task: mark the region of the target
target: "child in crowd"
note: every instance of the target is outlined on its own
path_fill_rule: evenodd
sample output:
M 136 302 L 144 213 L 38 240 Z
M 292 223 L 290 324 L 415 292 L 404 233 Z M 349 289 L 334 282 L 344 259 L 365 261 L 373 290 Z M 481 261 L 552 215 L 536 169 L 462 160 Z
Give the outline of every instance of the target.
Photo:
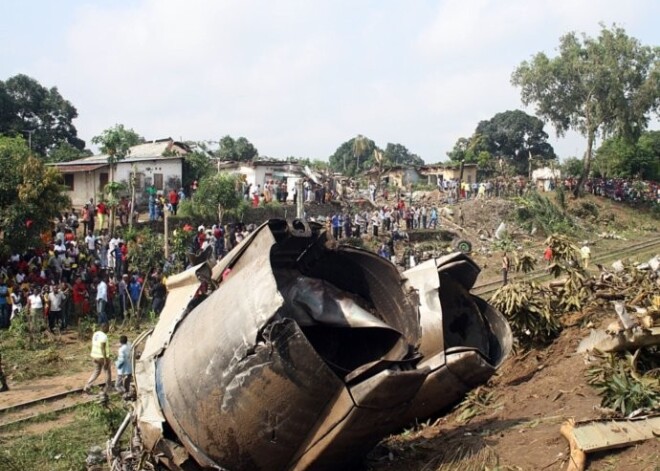
M 127 336 L 121 334 L 120 339 L 120 345 L 117 359 L 115 363 L 117 371 L 117 377 L 115 387 L 117 391 L 129 395 L 132 376 L 132 369 L 131 346 L 128 342 Z

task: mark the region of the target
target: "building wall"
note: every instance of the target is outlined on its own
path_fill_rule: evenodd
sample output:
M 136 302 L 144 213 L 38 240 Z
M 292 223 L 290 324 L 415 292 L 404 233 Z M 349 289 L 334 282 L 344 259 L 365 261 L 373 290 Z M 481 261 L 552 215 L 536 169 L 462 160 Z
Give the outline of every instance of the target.
M 158 183 L 157 189 L 167 192 L 172 188 L 177 188 L 181 186 L 182 176 L 182 163 L 181 159 L 172 159 L 170 160 L 159 160 L 119 163 L 116 170 L 115 177 L 115 181 L 128 184 L 134 164 L 136 172 L 139 175 L 137 185 L 137 193 L 144 192 L 149 185 Z
M 96 172 L 78 172 L 73 174 L 73 191 L 68 191 L 67 194 L 71 199 L 73 207 L 79 209 L 93 197 L 96 202 L 96 195 L 98 191 L 99 183 L 99 176 L 94 173 Z
M 141 205 L 146 199 L 146 188 L 157 180 L 162 183 L 161 188 L 164 193 L 168 192 L 170 188 L 179 188 L 182 180 L 182 159 L 174 159 L 165 161 L 159 160 L 135 162 L 137 176 L 136 203 Z M 97 203 L 103 189 L 101 174 L 109 174 L 109 168 L 105 167 L 91 172 L 81 172 L 73 173 L 74 177 L 73 191 L 68 192 L 74 207 L 79 207 L 85 204 L 92 198 Z M 132 163 L 123 163 L 119 162 L 115 172 L 115 181 L 126 184 L 127 188 L 124 195 L 130 195 L 128 184 L 132 170 Z M 67 174 L 66 170 L 62 167 L 62 173 Z

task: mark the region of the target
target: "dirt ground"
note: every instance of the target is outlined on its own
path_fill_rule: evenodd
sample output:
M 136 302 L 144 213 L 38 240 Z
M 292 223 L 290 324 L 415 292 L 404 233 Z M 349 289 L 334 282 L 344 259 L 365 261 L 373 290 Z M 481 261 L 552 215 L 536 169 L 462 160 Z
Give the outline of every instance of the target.
M 562 470 L 566 468 L 569 452 L 568 444 L 559 432 L 560 426 L 567 419 L 583 420 L 601 418 L 600 398 L 586 382 L 584 372 L 588 368 L 583 357 L 575 353 L 578 343 L 589 333 L 587 328 L 572 327 L 564 330 L 561 336 L 546 350 L 535 350 L 509 358 L 488 385 L 488 389 L 494 391 L 494 399 L 485 412 L 465 424 L 458 422 L 460 411 L 456 410 L 427 426 L 422 426 L 416 431 L 394 436 L 383 442 L 368 466 L 374 470 L 442 470 L 486 469 L 469 466 L 488 457 L 490 469 L 509 470 Z M 651 471 L 660 469 L 660 440 L 651 440 L 633 447 L 588 455 L 588 470 Z M 451 450 L 464 449 L 463 460 L 453 463 Z M 615 317 L 605 316 L 610 322 Z

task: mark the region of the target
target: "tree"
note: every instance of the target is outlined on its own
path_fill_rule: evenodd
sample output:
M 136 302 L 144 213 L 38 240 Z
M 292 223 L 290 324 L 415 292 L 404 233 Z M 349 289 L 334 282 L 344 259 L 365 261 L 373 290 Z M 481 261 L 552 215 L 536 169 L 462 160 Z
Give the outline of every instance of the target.
M 183 166 L 183 179 L 182 183 L 184 187 L 188 187 L 195 181 L 201 181 L 204 177 L 208 176 L 214 171 L 214 167 L 209 157 L 209 154 L 204 149 L 197 149 L 184 155 Z
M 512 84 L 520 87 L 522 100 L 526 105 L 535 103 L 538 116 L 553 124 L 559 137 L 572 128 L 587 138 L 587 147 L 583 162 L 583 169 L 574 191 L 576 197 L 580 192 L 591 167 L 595 139 L 600 136 L 607 137 L 616 134 L 628 140 L 636 138 L 647 127 L 650 112 L 657 112 L 660 105 L 660 48 L 641 45 L 638 40 L 627 35 L 623 29 L 614 25 L 610 30 L 602 25 L 599 36 L 594 39 L 583 34 L 581 39 L 573 32 L 560 38 L 559 55 L 551 59 L 543 53 L 536 54 L 531 61 L 524 61 L 512 74 Z
M 225 211 L 231 209 L 236 208 L 241 200 L 241 196 L 237 190 L 238 184 L 238 176 L 225 173 L 219 173 L 204 178 L 200 181 L 198 189 L 193 196 L 193 203 L 200 213 L 206 216 L 211 217 L 216 215 L 220 224 L 222 224 L 223 216 Z
M 40 235 L 51 230 L 51 221 L 60 214 L 63 209 L 70 207 L 71 202 L 64 190 L 61 174 L 54 168 L 44 166 L 41 160 L 31 155 L 26 142 L 22 137 L 0 137 L 0 164 L 4 170 L 0 173 L 0 227 L 2 227 L 2 238 L 0 242 L 0 252 L 21 252 L 27 249 L 41 244 Z
M 490 169 L 494 171 L 501 159 L 512 165 L 517 174 L 527 174 L 531 165 L 530 156 L 537 160 L 550 160 L 556 158 L 553 148 L 547 141 L 548 136 L 543 129 L 544 125 L 541 120 L 520 110 L 509 110 L 495 115 L 490 119 L 479 122 L 473 135 L 469 138 L 459 138 L 454 147 L 447 155 L 454 161 L 463 161 L 467 163 L 477 163 L 482 170 Z
M 388 143 L 383 153 L 383 157 L 384 165 L 389 165 L 420 166 L 424 165 L 423 159 L 417 155 L 412 153 L 402 144 L 398 144 Z
M 641 178 L 656 181 L 660 180 L 660 131 L 655 130 L 644 132 L 639 138 L 637 144 L 637 157 L 630 167 L 630 175 L 637 175 Z
M 226 135 L 219 141 L 219 148 L 217 152 L 217 157 L 223 161 L 229 161 L 248 162 L 253 160 L 259 156 L 257 149 L 244 137 L 240 137 L 235 140 L 230 136 Z
M 579 158 L 575 157 L 570 157 L 565 159 L 561 165 L 562 176 L 573 177 L 577 177 L 582 173 L 583 163 Z
M 0 134 L 28 136 L 30 147 L 35 153 L 44 156 L 52 149 L 62 142 L 66 142 L 77 149 L 83 150 L 86 143 L 77 137 L 77 131 L 72 122 L 78 115 L 76 108 L 68 101 L 62 97 L 56 87 L 48 89 L 32 78 L 23 74 L 19 74 L 8 79 L 4 83 L 0 81 Z
M 115 126 L 104 130 L 100 135 L 92 137 L 92 143 L 99 145 L 101 152 L 107 155 L 107 161 L 110 167 L 110 176 L 108 186 L 103 190 L 114 200 L 115 194 L 117 187 L 114 180 L 116 166 L 117 162 L 124 160 L 130 153 L 130 148 L 144 141 L 133 129 L 126 129 L 123 124 L 116 124 Z M 117 201 L 110 201 L 110 229 L 113 230 L 115 219 L 114 214 Z M 132 191 L 131 204 L 132 209 L 134 206 L 134 196 Z M 132 216 L 129 220 L 132 228 Z
M 116 125 L 103 131 L 100 135 L 95 136 L 91 139 L 93 144 L 99 145 L 100 151 L 107 155 L 107 161 L 110 166 L 110 181 L 114 183 L 114 172 L 117 162 L 124 160 L 130 153 L 130 148 L 141 143 L 145 140 L 137 134 L 133 129 L 126 129 L 123 124 L 116 124 Z
M 555 151 L 547 141 L 549 135 L 543 131 L 544 125 L 543 121 L 520 110 L 509 110 L 495 115 L 489 120 L 481 121 L 476 128 L 475 134 L 481 136 L 483 149 L 495 158 L 509 159 L 511 163 L 519 174 L 527 174 L 531 166 L 531 159 L 548 161 L 556 158 Z
M 353 176 L 362 171 L 373 166 L 374 162 L 374 150 L 378 148 L 373 141 L 363 136 L 358 136 L 347 141 L 342 144 L 329 159 L 330 168 L 334 171 L 343 173 L 344 175 Z M 356 155 L 356 151 L 359 151 L 359 159 Z M 359 141 L 356 146 L 355 140 Z
M 635 143 L 617 136 L 606 139 L 597 150 L 594 160 L 594 166 L 598 174 L 603 177 L 615 177 L 636 178 L 652 180 L 656 180 L 660 175 L 660 131 L 648 131 L 643 133 Z
M 63 141 L 49 151 L 46 160 L 49 162 L 66 162 L 86 157 L 93 155 L 89 149 L 81 150 L 77 148 L 65 141 Z
M 128 298 L 133 308 L 133 312 L 136 320 L 139 323 L 142 311 L 141 307 L 146 285 L 152 281 L 149 275 L 153 272 L 155 268 L 160 268 L 165 257 L 163 239 L 162 235 L 153 231 L 148 228 L 143 228 L 127 241 L 128 257 L 129 266 L 134 270 L 143 275 L 143 280 L 138 298 L 137 304 L 134 306 L 130 296 Z

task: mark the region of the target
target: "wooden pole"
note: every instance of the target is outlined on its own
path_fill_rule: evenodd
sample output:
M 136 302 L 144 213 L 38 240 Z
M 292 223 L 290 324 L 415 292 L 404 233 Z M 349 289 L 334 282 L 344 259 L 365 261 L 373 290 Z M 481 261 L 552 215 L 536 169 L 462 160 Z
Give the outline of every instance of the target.
M 169 215 L 168 217 L 168 212 L 166 209 L 164 212 L 164 250 L 165 258 L 169 260 L 169 252 L 168 223 Z

